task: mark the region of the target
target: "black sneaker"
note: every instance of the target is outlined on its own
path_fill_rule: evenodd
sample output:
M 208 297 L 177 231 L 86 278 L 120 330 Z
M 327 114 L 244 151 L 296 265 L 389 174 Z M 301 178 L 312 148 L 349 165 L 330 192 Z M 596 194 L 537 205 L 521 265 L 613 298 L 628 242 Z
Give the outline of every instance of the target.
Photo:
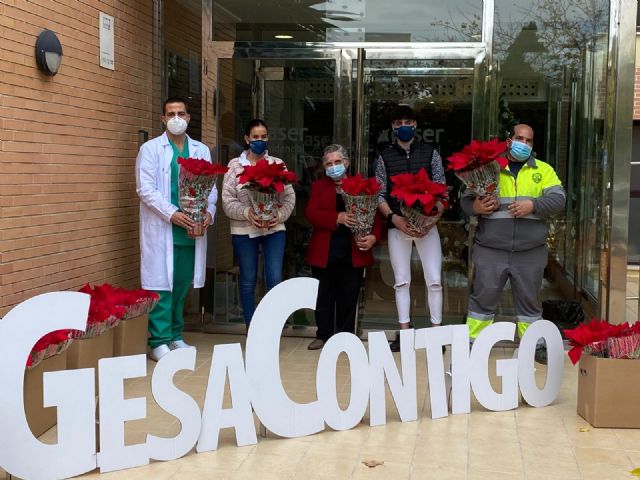
M 534 357 L 536 362 L 545 365 L 547 365 L 548 359 L 546 346 L 538 346 L 535 351 L 535 355 Z
M 393 352 L 400 352 L 400 336 L 399 332 L 396 332 L 396 335 L 395 340 L 389 343 L 390 349 Z

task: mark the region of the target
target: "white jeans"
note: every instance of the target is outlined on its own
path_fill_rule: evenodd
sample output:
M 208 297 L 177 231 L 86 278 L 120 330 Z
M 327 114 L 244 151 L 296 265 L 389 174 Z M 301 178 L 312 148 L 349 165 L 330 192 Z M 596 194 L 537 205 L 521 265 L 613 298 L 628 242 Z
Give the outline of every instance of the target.
M 389 255 L 395 279 L 394 289 L 399 323 L 408 323 L 410 319 L 410 294 L 411 272 L 411 260 L 413 243 L 415 243 L 421 262 L 427 289 L 427 302 L 429 306 L 431 324 L 437 325 L 442 322 L 442 305 L 443 301 L 441 279 L 442 252 L 439 234 L 435 225 L 427 235 L 421 238 L 410 238 L 396 228 L 388 229 L 388 241 Z

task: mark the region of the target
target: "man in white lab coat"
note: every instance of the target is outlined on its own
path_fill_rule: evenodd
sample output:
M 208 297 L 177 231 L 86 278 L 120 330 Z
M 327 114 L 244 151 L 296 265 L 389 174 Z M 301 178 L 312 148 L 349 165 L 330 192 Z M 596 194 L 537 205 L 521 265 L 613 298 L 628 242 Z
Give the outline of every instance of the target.
M 189 347 L 182 338 L 184 323 L 183 312 L 185 299 L 191 284 L 196 288 L 203 287 L 205 279 L 206 249 L 206 236 L 193 238 L 188 235 L 194 224 L 193 220 L 179 209 L 178 178 L 178 157 L 211 160 L 210 151 L 206 145 L 190 138 L 186 133 L 190 118 L 186 103 L 182 98 L 173 97 L 164 102 L 162 121 L 166 129 L 164 133 L 142 145 L 136 160 L 136 185 L 140 203 L 141 284 L 144 289 L 156 291 L 161 298 L 149 315 L 149 336 L 150 358 L 157 361 L 172 349 Z M 215 185 L 209 197 L 207 212 L 204 219 L 205 228 L 213 223 L 216 208 L 217 190 Z

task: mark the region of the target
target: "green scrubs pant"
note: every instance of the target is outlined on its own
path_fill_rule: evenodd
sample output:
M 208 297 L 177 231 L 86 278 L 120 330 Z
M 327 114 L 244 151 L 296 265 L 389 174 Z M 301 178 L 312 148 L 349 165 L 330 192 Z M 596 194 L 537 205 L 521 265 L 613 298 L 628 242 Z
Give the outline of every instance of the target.
M 195 247 L 189 246 L 174 245 L 173 256 L 173 291 L 158 291 L 160 299 L 149 315 L 149 345 L 152 349 L 175 340 L 182 340 L 184 321 L 183 313 L 185 300 L 193 279 L 194 273 Z

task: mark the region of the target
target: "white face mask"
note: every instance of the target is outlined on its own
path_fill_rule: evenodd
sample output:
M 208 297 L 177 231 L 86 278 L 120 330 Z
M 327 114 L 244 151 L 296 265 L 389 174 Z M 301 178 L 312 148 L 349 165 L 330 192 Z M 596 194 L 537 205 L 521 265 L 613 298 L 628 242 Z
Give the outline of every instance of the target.
M 186 120 L 178 116 L 174 116 L 168 120 L 166 124 L 168 131 L 174 135 L 182 135 L 186 131 L 188 124 Z

